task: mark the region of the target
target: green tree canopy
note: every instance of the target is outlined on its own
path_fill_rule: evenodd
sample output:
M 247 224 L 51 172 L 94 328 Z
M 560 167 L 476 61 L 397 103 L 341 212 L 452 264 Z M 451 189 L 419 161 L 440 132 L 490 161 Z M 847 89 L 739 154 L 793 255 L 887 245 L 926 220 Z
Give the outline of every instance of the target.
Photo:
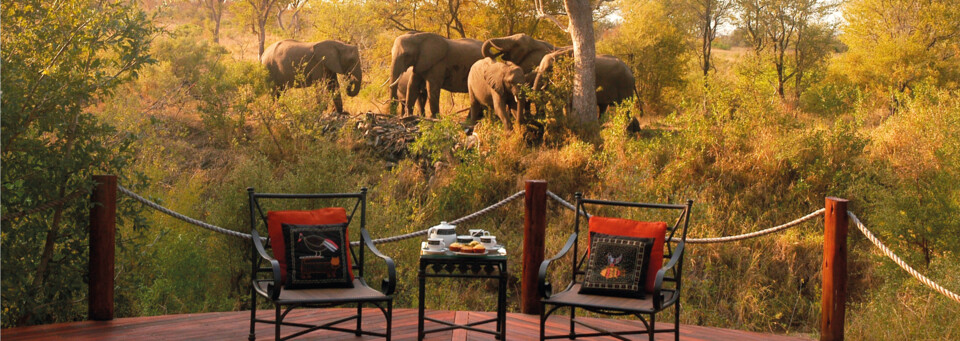
M 92 186 L 91 174 L 108 172 L 122 175 L 132 154 L 128 139 L 118 138 L 113 128 L 97 119 L 87 111 L 119 84 L 137 75 L 138 70 L 151 60 L 147 53 L 149 40 L 156 31 L 149 19 L 134 3 L 122 1 L 70 0 L 55 2 L 29 0 L 4 3 L 2 10 L 2 140 L 2 214 L 2 269 L 3 327 L 53 321 L 79 319 L 85 314 L 83 276 L 86 266 L 86 218 L 89 208 L 84 196 Z
M 902 93 L 910 89 L 920 82 L 930 82 L 940 86 L 955 88 L 960 77 L 960 7 L 954 0 L 935 0 L 921 1 L 899 0 L 850 0 L 845 5 L 843 12 L 846 25 L 840 38 L 850 49 L 845 57 L 849 74 L 853 80 L 867 87 L 882 91 L 892 90 L 897 93 Z

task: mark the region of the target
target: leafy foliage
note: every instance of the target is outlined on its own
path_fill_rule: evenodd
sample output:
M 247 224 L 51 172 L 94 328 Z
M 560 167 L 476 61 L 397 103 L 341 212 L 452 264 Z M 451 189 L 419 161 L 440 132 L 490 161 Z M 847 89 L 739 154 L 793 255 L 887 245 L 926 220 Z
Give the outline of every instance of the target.
M 81 319 L 85 314 L 84 277 L 86 262 L 86 217 L 91 204 L 81 199 L 57 202 L 77 191 L 87 193 L 93 186 L 91 175 L 107 173 L 118 174 L 126 186 L 137 188 L 141 180 L 137 172 L 128 168 L 135 152 L 131 147 L 131 139 L 89 113 L 88 109 L 113 91 L 119 84 L 135 77 L 144 65 L 152 61 L 147 52 L 151 35 L 156 32 L 146 14 L 131 3 L 76 0 L 59 2 L 27 1 L 5 4 L 2 9 L 3 53 L 2 84 L 3 174 L 3 212 L 5 216 L 28 211 L 48 203 L 59 202 L 53 207 L 3 221 L 3 267 L 5 274 L 19 274 L 15 276 L 3 276 L 3 327 L 8 326 Z M 119 214 L 121 220 L 133 219 L 137 227 L 141 223 L 133 209 L 124 209 Z M 119 243 L 138 242 L 135 235 L 121 235 Z
M 903 1 L 852 0 L 845 3 L 844 18 L 848 22 L 840 39 L 850 48 L 845 57 L 850 76 L 854 81 L 870 90 L 890 94 L 901 94 L 922 82 L 953 89 L 957 88 L 960 77 L 960 57 L 957 53 L 957 47 L 960 43 L 960 6 L 951 1 L 927 1 L 923 2 Z

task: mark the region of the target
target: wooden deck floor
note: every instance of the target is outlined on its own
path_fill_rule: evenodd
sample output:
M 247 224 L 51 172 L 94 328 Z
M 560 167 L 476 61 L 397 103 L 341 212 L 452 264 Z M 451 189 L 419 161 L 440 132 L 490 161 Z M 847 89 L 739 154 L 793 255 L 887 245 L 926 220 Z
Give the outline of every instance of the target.
M 125 318 L 104 322 L 87 321 L 5 329 L 0 330 L 0 336 L 4 341 L 23 340 L 246 340 L 248 335 L 250 313 L 241 311 Z M 684 325 L 681 329 L 681 340 L 805 340 L 801 338 L 762 334 L 728 329 Z M 536 340 L 539 335 L 539 316 L 509 313 L 507 319 L 507 340 Z M 393 336 L 395 340 L 415 340 L 417 331 L 417 309 L 394 309 Z M 355 313 L 355 309 L 296 310 L 288 315 L 288 321 L 308 321 L 312 318 L 331 320 Z M 493 318 L 494 312 L 428 311 L 426 316 L 463 323 Z M 492 335 L 459 330 L 428 334 L 428 340 L 493 340 Z M 356 337 L 352 334 L 323 331 L 318 331 L 301 337 L 296 340 L 374 340 L 379 338 L 367 337 Z M 364 325 L 373 330 L 382 330 L 386 324 L 383 316 L 378 310 L 364 309 Z M 639 325 L 639 321 L 592 319 L 591 324 L 613 330 L 621 330 Z M 554 316 L 547 323 L 547 334 L 558 334 L 566 330 L 567 319 Z M 273 330 L 270 325 L 258 324 L 257 333 L 259 340 L 273 340 Z M 258 317 L 272 318 L 272 310 L 258 312 Z M 672 335 L 660 334 L 656 340 L 672 340 Z M 285 327 L 283 336 L 297 329 L 291 327 Z M 427 322 L 426 328 L 439 327 L 437 323 Z M 593 340 L 616 340 L 609 337 L 590 339 Z M 646 336 L 633 336 L 630 338 L 646 340 Z M 342 325 L 348 327 L 356 322 L 350 321 Z M 668 327 L 666 322 L 657 326 Z

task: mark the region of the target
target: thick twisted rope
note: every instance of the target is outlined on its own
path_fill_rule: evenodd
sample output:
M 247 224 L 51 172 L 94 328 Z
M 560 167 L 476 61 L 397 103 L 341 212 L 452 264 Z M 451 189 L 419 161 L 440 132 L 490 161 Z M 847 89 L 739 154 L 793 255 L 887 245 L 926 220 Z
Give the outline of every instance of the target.
M 501 207 L 514 200 L 519 198 L 524 195 L 525 191 L 522 190 L 496 203 L 466 216 L 450 221 L 450 224 L 457 225 L 463 222 L 470 220 L 488 213 L 493 210 Z M 429 229 L 424 229 L 406 234 L 371 240 L 375 244 L 379 244 L 393 242 L 425 235 Z M 359 242 L 351 242 L 351 245 L 359 245 Z
M 547 190 L 547 196 L 556 201 L 563 206 L 575 212 L 577 211 L 576 207 L 572 204 L 563 199 L 559 196 L 551 191 Z M 581 211 L 582 214 L 588 218 L 592 216 L 585 211 Z
M 63 204 L 67 202 L 75 199 L 89 192 L 85 189 L 78 189 L 71 193 L 67 195 L 60 199 L 40 205 L 31 209 L 25 211 L 4 215 L 0 220 L 11 220 L 15 219 L 49 209 Z
M 852 220 L 854 224 L 865 236 L 869 240 L 877 247 L 889 258 L 895 262 L 900 267 L 922 283 L 936 291 L 959 303 L 960 303 L 960 295 L 956 294 L 934 282 L 925 276 L 921 274 L 907 264 L 891 250 L 884 245 L 874 234 L 867 229 L 854 213 L 848 211 L 848 215 Z
M 693 244 L 722 243 L 742 240 L 761 236 L 787 229 L 798 225 L 806 221 L 814 218 L 824 213 L 825 209 L 821 208 L 802 217 L 784 224 L 753 232 L 738 235 L 712 238 L 687 238 L 685 242 Z
M 216 232 L 236 237 L 247 239 L 251 239 L 251 235 L 249 234 L 227 229 L 204 222 L 184 215 L 169 209 L 147 199 L 131 191 L 120 185 L 118 185 L 118 190 L 136 200 L 148 206 L 173 217 L 188 223 Z M 261 240 L 265 240 L 267 239 L 261 236 Z
M 685 242 L 693 244 L 720 243 L 736 241 L 757 237 L 787 229 L 798 225 L 806 221 L 814 218 L 822 214 L 826 210 L 822 208 L 802 217 L 784 224 L 762 230 L 739 235 L 710 238 L 687 238 Z M 547 195 L 565 207 L 576 212 L 576 207 L 572 204 L 564 200 L 553 192 L 547 191 Z M 586 212 L 582 212 L 585 216 L 590 217 Z

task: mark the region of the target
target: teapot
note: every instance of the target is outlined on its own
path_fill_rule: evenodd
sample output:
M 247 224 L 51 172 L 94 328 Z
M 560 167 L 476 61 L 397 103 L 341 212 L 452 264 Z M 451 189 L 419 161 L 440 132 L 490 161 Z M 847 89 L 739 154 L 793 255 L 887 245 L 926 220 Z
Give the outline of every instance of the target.
M 442 238 L 445 245 L 450 245 L 456 242 L 456 238 L 455 225 L 448 224 L 446 221 L 442 221 L 439 225 L 434 226 L 428 229 L 428 238 Z

